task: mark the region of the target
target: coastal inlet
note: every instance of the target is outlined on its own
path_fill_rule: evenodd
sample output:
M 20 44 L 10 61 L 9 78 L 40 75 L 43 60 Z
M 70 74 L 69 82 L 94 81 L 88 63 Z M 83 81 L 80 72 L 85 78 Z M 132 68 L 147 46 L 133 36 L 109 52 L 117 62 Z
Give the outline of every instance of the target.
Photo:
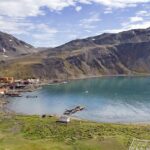
M 43 86 L 43 88 L 29 93 L 22 93 L 22 97 L 9 98 L 9 104 L 6 106 L 10 109 L 18 113 L 29 114 L 36 114 L 40 115 L 45 114 L 57 115 L 61 115 L 66 111 L 64 110 L 74 108 L 77 106 L 84 106 L 86 109 L 83 111 L 79 111 L 72 115 L 73 117 L 100 122 L 119 122 L 126 123 L 133 122 L 131 123 L 140 122 L 150 122 L 150 77 L 104 77 L 100 78 L 72 81 L 65 84 L 58 84 Z M 27 98 L 28 95 L 31 98 Z M 35 99 L 34 96 L 38 96 Z

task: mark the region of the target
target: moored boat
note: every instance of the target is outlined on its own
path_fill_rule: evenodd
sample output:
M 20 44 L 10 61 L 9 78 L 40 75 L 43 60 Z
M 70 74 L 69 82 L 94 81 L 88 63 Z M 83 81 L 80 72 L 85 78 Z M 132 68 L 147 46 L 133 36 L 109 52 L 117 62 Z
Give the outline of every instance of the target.
M 6 93 L 7 96 L 14 97 L 21 97 L 23 96 L 18 93 Z

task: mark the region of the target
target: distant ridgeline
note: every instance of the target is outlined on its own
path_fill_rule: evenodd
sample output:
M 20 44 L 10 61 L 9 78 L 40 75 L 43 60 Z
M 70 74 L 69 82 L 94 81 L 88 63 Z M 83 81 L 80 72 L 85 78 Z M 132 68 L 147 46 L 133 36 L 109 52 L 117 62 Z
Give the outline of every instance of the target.
M 44 50 L 39 52 L 34 47 L 24 42 L 17 39 L 10 35 L 0 32 L 0 70 L 0 75 L 11 76 L 18 78 L 23 77 L 34 77 L 44 79 L 62 81 L 70 79 L 84 78 L 89 77 L 105 75 L 149 75 L 150 73 L 150 28 L 145 29 L 139 29 L 127 31 L 115 34 L 106 33 L 94 37 L 90 37 L 85 39 L 80 39 L 74 40 L 58 47 L 54 48 L 42 49 Z

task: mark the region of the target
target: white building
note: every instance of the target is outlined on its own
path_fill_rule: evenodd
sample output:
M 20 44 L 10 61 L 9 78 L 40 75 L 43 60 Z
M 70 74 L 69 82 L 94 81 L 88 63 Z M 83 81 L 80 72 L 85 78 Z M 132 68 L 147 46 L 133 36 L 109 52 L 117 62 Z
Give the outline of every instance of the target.
M 65 123 L 69 123 L 70 121 L 70 117 L 66 116 L 62 116 L 59 118 L 59 122 Z
M 32 83 L 37 84 L 40 82 L 40 79 L 28 79 L 28 82 Z

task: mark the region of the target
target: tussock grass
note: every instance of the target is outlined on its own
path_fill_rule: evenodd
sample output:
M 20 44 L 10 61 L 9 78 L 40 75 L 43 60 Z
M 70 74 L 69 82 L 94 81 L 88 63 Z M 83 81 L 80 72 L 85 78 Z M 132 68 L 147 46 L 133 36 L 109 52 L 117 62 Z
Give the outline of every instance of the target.
M 0 118 L 0 150 L 6 149 L 7 148 L 11 150 L 17 150 L 21 147 L 23 147 L 22 150 L 26 149 L 31 150 L 39 150 L 37 149 L 44 150 L 50 149 L 75 150 L 73 149 L 90 150 L 111 150 L 123 150 L 127 150 L 133 138 L 146 139 L 150 139 L 150 125 L 134 125 L 112 124 L 96 123 L 92 122 L 72 120 L 68 125 L 56 123 L 57 119 L 56 117 L 48 117 L 43 119 L 38 116 L 22 116 L 18 115 L 10 117 L 5 117 L 1 115 Z

